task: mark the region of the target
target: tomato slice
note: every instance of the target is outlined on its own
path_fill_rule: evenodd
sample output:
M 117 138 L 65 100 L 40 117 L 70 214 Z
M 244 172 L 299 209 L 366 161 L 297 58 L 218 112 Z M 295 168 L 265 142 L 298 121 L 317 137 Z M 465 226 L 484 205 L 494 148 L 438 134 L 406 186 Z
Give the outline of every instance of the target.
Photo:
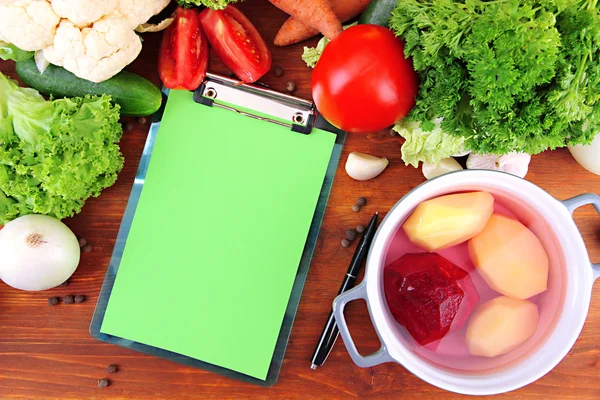
M 159 56 L 159 61 L 158 65 L 160 77 L 166 88 L 177 89 L 195 90 L 202 82 L 206 74 L 208 63 L 208 44 L 198 18 L 199 12 L 195 9 L 189 9 L 177 7 L 175 20 L 166 30 L 163 36 Z
M 264 40 L 251 22 L 243 13 L 233 6 L 229 5 L 224 10 L 213 10 L 208 8 L 201 12 L 199 19 L 210 43 L 223 63 L 243 82 L 254 82 L 268 72 L 271 66 L 271 55 Z

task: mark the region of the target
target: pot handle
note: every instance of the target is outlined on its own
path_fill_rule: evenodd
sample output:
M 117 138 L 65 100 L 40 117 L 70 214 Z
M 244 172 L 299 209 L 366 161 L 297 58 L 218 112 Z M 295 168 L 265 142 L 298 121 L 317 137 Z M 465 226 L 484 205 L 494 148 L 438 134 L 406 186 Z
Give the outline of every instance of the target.
M 589 193 L 585 193 L 566 200 L 560 201 L 567 209 L 572 215 L 575 210 L 580 207 L 589 204 L 593 205 L 598 214 L 600 214 L 600 198 L 597 194 Z M 593 270 L 594 275 L 594 279 L 600 278 L 600 263 L 591 263 Z
M 366 285 L 364 281 L 361 284 L 337 296 L 333 302 L 333 311 L 341 336 L 349 354 L 356 365 L 363 368 L 370 367 L 387 362 L 395 361 L 390 355 L 386 346 L 382 343 L 381 348 L 373 354 L 366 356 L 362 356 L 358 351 L 351 336 L 345 319 L 344 312 L 345 307 L 348 302 L 359 299 L 363 299 L 367 302 L 366 289 Z M 381 342 L 381 337 L 376 328 L 378 336 Z

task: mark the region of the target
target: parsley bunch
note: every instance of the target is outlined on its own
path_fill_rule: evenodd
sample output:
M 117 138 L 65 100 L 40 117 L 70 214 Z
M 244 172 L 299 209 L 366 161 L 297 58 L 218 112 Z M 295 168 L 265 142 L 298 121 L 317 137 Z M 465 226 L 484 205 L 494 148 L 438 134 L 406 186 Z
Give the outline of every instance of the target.
M 466 147 L 476 153 L 504 154 L 515 151 L 533 154 L 563 146 L 590 142 L 600 129 L 600 9 L 597 0 L 401 0 L 394 11 L 389 27 L 405 40 L 405 54 L 413 58 L 414 67 L 420 76 L 420 87 L 416 105 L 407 118 L 421 124 L 422 129 L 429 131 L 434 129 L 433 119 L 443 118 L 441 128 L 450 134 L 464 137 Z
M 229 4 L 235 2 L 239 0 L 177 0 L 177 2 L 180 6 L 187 7 L 205 6 L 217 10 L 223 9 Z

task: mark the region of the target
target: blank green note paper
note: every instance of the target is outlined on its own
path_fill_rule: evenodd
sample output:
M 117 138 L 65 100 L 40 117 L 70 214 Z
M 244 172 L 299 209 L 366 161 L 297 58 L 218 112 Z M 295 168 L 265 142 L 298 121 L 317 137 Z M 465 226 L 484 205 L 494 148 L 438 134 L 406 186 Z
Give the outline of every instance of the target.
M 181 354 L 265 380 L 267 375 L 297 270 L 335 141 L 335 134 L 315 129 L 310 135 L 303 135 L 272 123 L 252 119 L 227 110 L 196 104 L 188 91 L 171 91 L 155 144 L 146 178 L 102 325 L 101 332 Z

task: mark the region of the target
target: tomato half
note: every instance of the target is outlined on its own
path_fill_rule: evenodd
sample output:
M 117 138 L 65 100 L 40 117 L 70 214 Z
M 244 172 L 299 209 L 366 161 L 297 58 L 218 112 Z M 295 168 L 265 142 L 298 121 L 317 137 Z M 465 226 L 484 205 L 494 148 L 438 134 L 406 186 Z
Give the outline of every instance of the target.
M 177 89 L 195 90 L 202 82 L 206 74 L 208 63 L 208 45 L 198 18 L 199 12 L 195 9 L 188 9 L 177 7 L 175 20 L 164 32 L 160 49 L 158 66 L 160 77 L 166 88 Z
M 243 82 L 254 82 L 268 72 L 271 66 L 271 55 L 265 42 L 251 22 L 243 13 L 233 6 L 229 5 L 224 10 L 214 10 L 207 8 L 200 15 L 200 21 L 210 43 L 223 63 Z
M 335 39 L 328 44 L 314 69 L 312 77 L 312 93 L 316 106 L 323 117 L 336 127 L 349 132 L 373 132 L 390 126 L 407 115 L 415 104 L 418 87 L 417 76 L 410 60 L 405 58 L 403 42 L 394 36 L 390 30 L 382 26 L 370 25 L 358 25 L 347 29 Z

